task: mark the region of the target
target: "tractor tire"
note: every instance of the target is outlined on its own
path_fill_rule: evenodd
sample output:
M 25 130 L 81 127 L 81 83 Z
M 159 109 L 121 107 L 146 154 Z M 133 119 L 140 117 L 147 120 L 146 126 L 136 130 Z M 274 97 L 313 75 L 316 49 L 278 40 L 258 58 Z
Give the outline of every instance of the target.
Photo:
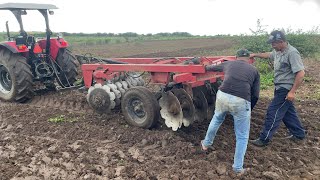
M 78 73 L 77 68 L 76 61 L 75 57 L 71 55 L 70 51 L 68 51 L 65 49 L 60 49 L 58 53 L 58 55 L 56 61 L 59 66 L 58 70 L 59 72 L 59 74 L 57 76 L 57 81 L 61 87 L 69 87 L 74 85 L 74 83 L 77 79 Z
M 18 54 L 15 54 L 10 51 L 6 49 L 0 49 L 0 99 L 5 101 L 20 102 L 22 103 L 32 99 L 34 93 L 33 90 L 33 77 L 30 66 L 27 62 L 26 58 Z
M 144 87 L 140 86 L 136 87 L 134 87 L 129 89 L 124 95 L 122 98 L 121 105 L 122 112 L 128 124 L 139 127 L 147 129 L 151 128 L 156 124 L 160 117 L 160 108 L 158 103 L 155 97 L 152 92 L 148 89 Z

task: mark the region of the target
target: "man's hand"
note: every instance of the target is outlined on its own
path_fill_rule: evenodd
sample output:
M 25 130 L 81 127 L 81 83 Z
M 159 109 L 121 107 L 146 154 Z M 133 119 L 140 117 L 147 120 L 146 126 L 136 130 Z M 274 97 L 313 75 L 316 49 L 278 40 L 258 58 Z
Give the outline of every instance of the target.
M 287 95 L 286 99 L 290 101 L 293 101 L 295 98 L 295 93 L 298 88 L 299 87 L 303 80 L 303 78 L 305 74 L 304 70 L 302 70 L 296 73 L 296 75 L 295 80 L 293 86 Z
M 291 91 L 289 91 L 287 95 L 286 100 L 293 101 L 294 101 L 295 97 L 295 93 Z
M 252 58 L 256 57 L 256 54 L 252 53 L 250 54 L 250 58 Z

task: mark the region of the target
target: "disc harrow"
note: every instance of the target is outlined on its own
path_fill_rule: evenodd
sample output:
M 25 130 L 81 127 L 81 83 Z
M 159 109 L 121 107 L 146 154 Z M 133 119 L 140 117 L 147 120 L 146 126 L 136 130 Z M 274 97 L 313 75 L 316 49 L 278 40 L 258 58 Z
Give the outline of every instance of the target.
M 162 118 L 165 125 L 175 131 L 183 126 L 187 127 L 196 121 L 210 120 L 213 114 L 215 102 L 215 96 L 219 86 L 224 77 L 223 72 L 205 72 L 205 65 L 211 64 L 216 65 L 228 61 L 236 60 L 235 56 L 218 56 L 216 57 L 191 57 L 157 58 L 123 58 L 103 59 L 103 62 L 109 62 L 110 64 L 103 63 L 89 64 L 82 64 L 82 69 L 85 86 L 88 89 L 87 100 L 90 106 L 96 111 L 100 113 L 105 113 L 117 107 L 121 107 L 122 112 L 126 120 L 129 124 L 143 128 L 152 128 Z M 149 89 L 145 87 L 158 86 L 160 87 L 158 92 L 153 92 Z M 150 85 L 145 83 L 146 78 L 150 78 Z

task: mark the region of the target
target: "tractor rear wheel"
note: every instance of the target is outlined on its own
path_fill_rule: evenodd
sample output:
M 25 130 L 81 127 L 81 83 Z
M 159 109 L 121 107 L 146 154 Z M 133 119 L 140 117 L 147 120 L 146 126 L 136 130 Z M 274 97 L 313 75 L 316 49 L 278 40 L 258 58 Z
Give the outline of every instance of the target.
M 58 53 L 58 55 L 56 61 L 59 66 L 58 70 L 59 72 L 58 76 L 57 74 L 58 79 L 59 80 L 57 80 L 60 86 L 64 87 L 68 87 L 73 86 L 73 85 L 76 80 L 78 73 L 77 69 L 76 60 L 74 56 L 72 56 L 70 52 L 65 49 L 60 49 Z
M 31 72 L 31 67 L 26 63 L 26 58 L 18 54 L 15 54 L 10 51 L 6 49 L 0 49 L 0 99 L 6 101 L 26 102 L 28 100 L 32 98 L 33 94 L 33 76 Z
M 158 103 L 155 97 L 152 92 L 148 89 L 144 87 L 140 86 L 135 87 L 131 88 L 123 95 L 121 105 L 122 112 L 127 122 L 131 125 L 139 127 L 148 129 L 153 127 L 155 125 L 158 120 L 160 116 L 160 108 Z

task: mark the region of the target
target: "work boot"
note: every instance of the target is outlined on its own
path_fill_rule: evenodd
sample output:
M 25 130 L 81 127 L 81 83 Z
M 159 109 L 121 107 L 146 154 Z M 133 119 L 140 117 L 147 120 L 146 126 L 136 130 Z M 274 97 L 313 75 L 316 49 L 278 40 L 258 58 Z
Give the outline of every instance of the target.
M 269 143 L 269 142 L 262 140 L 259 138 L 255 140 L 251 140 L 250 142 L 254 145 L 259 147 L 263 147 L 268 145 Z
M 290 135 L 285 138 L 295 142 L 299 142 L 303 141 L 305 137 L 299 137 L 292 135 Z

